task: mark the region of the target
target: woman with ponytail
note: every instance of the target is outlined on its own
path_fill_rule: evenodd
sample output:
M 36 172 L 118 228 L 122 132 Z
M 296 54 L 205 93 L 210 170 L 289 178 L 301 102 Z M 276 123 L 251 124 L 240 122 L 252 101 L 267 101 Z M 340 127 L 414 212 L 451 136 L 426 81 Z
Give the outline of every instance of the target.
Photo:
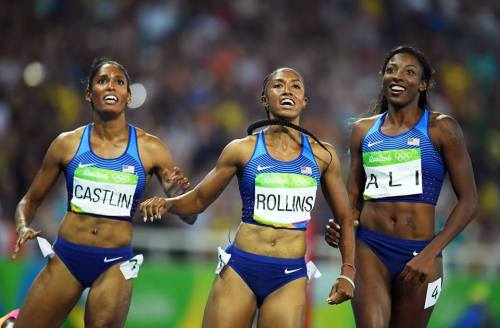
M 213 169 L 191 192 L 176 198 L 153 198 L 142 203 L 140 208 L 144 215 L 144 219 L 160 219 L 166 211 L 180 215 L 189 215 L 202 212 L 219 196 L 233 177 L 237 176 L 243 205 L 242 220 L 234 242 L 224 250 L 219 247 L 219 263 L 215 280 L 205 308 L 203 327 L 251 327 L 257 308 L 259 308 L 258 327 L 305 327 L 306 289 L 309 268 L 314 265 L 305 263 L 306 242 L 305 233 L 320 185 L 337 220 L 342 223 L 342 236 L 340 246 L 343 262 L 341 273 L 331 290 L 328 300 L 329 304 L 337 304 L 351 298 L 354 293 L 354 228 L 346 190 L 341 178 L 339 160 L 332 146 L 321 142 L 308 132 L 300 127 L 300 117 L 307 104 L 303 79 L 297 71 L 289 68 L 280 68 L 268 75 L 264 82 L 261 101 L 269 119 L 249 126 L 249 136 L 233 141 L 226 146 Z M 254 128 L 267 127 L 258 133 L 253 134 Z
M 85 86 L 84 97 L 89 104 L 92 121 L 86 125 L 61 134 L 50 145 L 41 166 L 27 192 L 18 204 L 15 215 L 17 239 L 12 259 L 16 259 L 28 240 L 36 239 L 44 256 L 48 258 L 47 264 L 35 279 L 25 298 L 15 324 L 17 328 L 60 327 L 83 293 L 87 289 L 84 319 L 85 327 L 124 327 L 132 295 L 133 279 L 138 276 L 143 259 L 142 254 L 134 255 L 131 243 L 133 231 L 132 220 L 146 185 L 153 177 L 157 178 L 167 195 L 175 196 L 189 187 L 189 183 L 180 170 L 174 167 L 169 149 L 160 139 L 128 123 L 126 116 L 127 105 L 132 99 L 129 74 L 123 65 L 111 59 L 103 57 L 95 60 L 92 65 Z M 41 237 L 42 231 L 36 231 L 32 225 L 36 211 L 61 174 L 65 177 L 68 197 L 67 210 L 60 224 L 57 237 L 53 245 Z M 193 223 L 196 217 L 181 218 L 187 223 Z
M 442 250 L 475 216 L 477 209 L 477 194 L 471 162 L 459 124 L 449 116 L 430 110 L 426 94 L 432 84 L 430 64 L 424 54 L 412 47 L 400 46 L 390 51 L 382 66 L 382 92 L 376 107 L 377 115 L 359 120 L 353 126 L 351 141 L 351 161 L 348 188 L 355 219 L 359 224 L 356 234 L 356 263 L 358 270 L 355 282 L 358 288 L 356 295 L 352 302 L 357 327 L 426 327 L 439 296 L 442 284 Z M 435 234 L 435 207 L 447 171 L 458 201 L 442 230 Z M 339 226 L 330 221 L 326 238 L 330 245 L 336 246 Z

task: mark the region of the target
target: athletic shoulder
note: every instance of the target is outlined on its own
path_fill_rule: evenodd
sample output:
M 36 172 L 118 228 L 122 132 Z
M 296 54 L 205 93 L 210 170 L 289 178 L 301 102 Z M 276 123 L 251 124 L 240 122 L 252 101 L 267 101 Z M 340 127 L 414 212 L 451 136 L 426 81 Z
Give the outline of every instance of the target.
M 140 149 L 144 149 L 145 150 L 149 153 L 154 153 L 159 150 L 168 149 L 167 145 L 158 137 L 152 134 L 148 133 L 142 129 L 136 127 L 137 142 L 138 142 Z
M 429 114 L 429 122 L 431 127 L 440 127 L 442 128 L 451 125 L 455 125 L 459 126 L 458 122 L 452 116 L 448 115 L 435 111 L 430 111 Z
M 230 152 L 237 151 L 244 152 L 250 150 L 251 148 L 252 152 L 255 145 L 257 135 L 250 135 L 243 138 L 234 139 L 225 146 L 224 151 L 232 151 Z
M 309 137 L 310 144 L 317 162 L 322 172 L 331 164 L 338 165 L 339 160 L 335 146 L 328 142 L 321 140 L 321 144 L 323 144 L 325 148 L 322 147 L 317 141 L 313 140 Z
M 47 151 L 47 155 L 54 160 L 58 161 L 63 164 L 68 163 L 75 154 L 80 144 L 83 133 L 85 126 L 83 126 L 70 131 L 62 132 L 53 140 L 49 147 Z
M 320 140 L 321 144 L 323 144 L 327 150 L 326 150 L 315 140 L 308 136 L 308 139 L 314 152 L 320 154 L 325 154 L 329 157 L 328 152 L 329 152 L 333 155 L 337 154 L 336 153 L 336 147 L 332 144 L 326 141 Z
M 228 143 L 224 148 L 220 156 L 220 161 L 236 165 L 242 165 L 248 162 L 252 155 L 255 145 L 256 139 L 256 135 L 251 135 L 243 138 L 235 139 Z
M 79 144 L 82 137 L 85 126 L 81 126 L 71 131 L 66 131 L 59 134 L 53 141 L 51 145 L 51 147 L 55 147 L 64 149 L 73 148 L 74 146 L 78 147 Z
M 367 132 L 383 114 L 378 114 L 373 116 L 357 119 L 352 125 L 352 129 L 354 134 L 354 131 L 361 132 Z
M 431 137 L 437 137 L 440 144 L 451 144 L 455 145 L 464 146 L 465 144 L 463 133 L 459 123 L 456 119 L 451 116 L 437 112 L 430 112 L 430 122 L 429 122 Z
M 355 145 L 359 145 L 366 135 L 370 129 L 375 123 L 383 114 L 379 114 L 372 116 L 359 119 L 352 124 L 351 137 L 351 149 Z

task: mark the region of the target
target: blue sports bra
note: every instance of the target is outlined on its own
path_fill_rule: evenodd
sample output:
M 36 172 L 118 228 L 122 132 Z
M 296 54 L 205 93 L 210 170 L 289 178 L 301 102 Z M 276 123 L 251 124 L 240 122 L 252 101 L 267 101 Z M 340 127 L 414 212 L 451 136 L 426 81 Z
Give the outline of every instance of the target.
M 365 136 L 362 143 L 362 157 L 366 178 L 364 193 L 364 199 L 370 201 L 415 202 L 427 203 L 436 205 L 446 172 L 443 159 L 430 140 L 428 131 L 430 114 L 428 110 L 424 110 L 422 116 L 414 127 L 408 131 L 396 136 L 388 136 L 381 131 L 381 127 L 387 115 L 387 112 L 381 115 Z
M 271 157 L 266 147 L 264 134 L 262 130 L 257 136 L 254 151 L 249 161 L 244 168 L 238 182 L 243 205 L 242 212 L 242 221 L 251 224 L 298 230 L 305 230 L 311 218 L 310 213 L 314 206 L 318 187 L 320 183 L 320 172 L 309 142 L 305 135 L 301 133 L 302 149 L 300 155 L 292 161 L 284 162 Z
M 145 187 L 146 175 L 139 154 L 137 142 L 136 128 L 129 124 L 129 138 L 125 152 L 117 158 L 109 159 L 100 157 L 92 151 L 90 139 L 92 124 L 88 124 L 84 129 L 78 149 L 76 153 L 65 169 L 66 184 L 68 196 L 68 210 L 78 214 L 85 214 L 114 219 L 131 221 Z

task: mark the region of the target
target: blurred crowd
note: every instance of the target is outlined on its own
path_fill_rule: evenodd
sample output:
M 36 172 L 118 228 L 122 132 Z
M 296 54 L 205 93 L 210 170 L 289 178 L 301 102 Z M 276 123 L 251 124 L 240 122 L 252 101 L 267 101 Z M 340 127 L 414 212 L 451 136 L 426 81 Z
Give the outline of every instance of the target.
M 301 124 L 323 140 L 334 144 L 343 162 L 343 171 L 347 176 L 350 123 L 357 118 L 366 115 L 380 92 L 380 69 L 386 53 L 395 45 L 408 44 L 421 49 L 430 59 L 435 69 L 435 84 L 430 93 L 432 109 L 454 116 L 462 126 L 472 159 L 480 195 L 480 216 L 461 238 L 492 243 L 500 232 L 500 118 L 498 113 L 500 98 L 500 2 L 493 0 L 369 0 L 263 1 L 241 0 L 153 0 L 149 1 L 111 0 L 96 1 L 29 0 L 23 1 L 1 1 L 0 19 L 3 41 L 0 46 L 0 237 L 2 254 L 6 254 L 14 233 L 13 217 L 16 204 L 27 190 L 51 141 L 61 132 L 74 129 L 91 121 L 91 108 L 83 99 L 84 80 L 94 57 L 110 56 L 127 67 L 133 83 L 141 83 L 148 93 L 144 104 L 127 112 L 129 122 L 159 137 L 170 147 L 176 164 L 196 183 L 213 167 L 219 153 L 229 141 L 246 135 L 246 127 L 254 121 L 266 117 L 260 101 L 263 80 L 270 71 L 281 66 L 293 67 L 303 74 L 309 101 Z M 198 225 L 219 229 L 232 228 L 239 222 L 241 207 L 237 184 L 233 181 L 228 190 L 199 219 Z M 48 235 L 55 236 L 58 223 L 66 209 L 66 195 L 61 178 L 38 212 L 36 220 Z M 451 187 L 447 184 L 440 199 L 438 221 L 441 225 L 455 202 Z M 330 214 L 323 203 L 316 213 L 318 234 Z M 161 194 L 159 185 L 153 181 L 147 195 Z M 169 218 L 158 225 L 182 226 L 176 218 Z

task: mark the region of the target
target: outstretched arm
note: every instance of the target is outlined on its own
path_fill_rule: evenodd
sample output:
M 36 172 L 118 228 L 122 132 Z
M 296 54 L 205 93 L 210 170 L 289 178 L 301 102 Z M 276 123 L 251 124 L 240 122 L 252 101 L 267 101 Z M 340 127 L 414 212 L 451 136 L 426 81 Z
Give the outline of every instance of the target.
M 16 207 L 15 218 L 17 239 L 14 251 L 12 255 L 13 261 L 17 256 L 18 252 L 28 239 L 33 239 L 42 232 L 32 230 L 29 226 L 37 209 L 48 192 L 57 180 L 62 168 L 62 155 L 65 151 L 63 136 L 61 135 L 52 142 L 46 154 L 41 167 L 37 173 L 29 189 Z
M 236 140 L 227 145 L 220 156 L 215 166 L 199 184 L 192 190 L 180 196 L 173 198 L 165 198 L 155 197 L 147 200 L 141 203 L 140 210 L 143 212 L 145 220 L 150 219 L 159 219 L 164 213 L 168 211 L 174 214 L 186 216 L 201 213 L 219 196 L 229 183 L 240 165 L 242 156 L 241 144 L 241 140 Z

